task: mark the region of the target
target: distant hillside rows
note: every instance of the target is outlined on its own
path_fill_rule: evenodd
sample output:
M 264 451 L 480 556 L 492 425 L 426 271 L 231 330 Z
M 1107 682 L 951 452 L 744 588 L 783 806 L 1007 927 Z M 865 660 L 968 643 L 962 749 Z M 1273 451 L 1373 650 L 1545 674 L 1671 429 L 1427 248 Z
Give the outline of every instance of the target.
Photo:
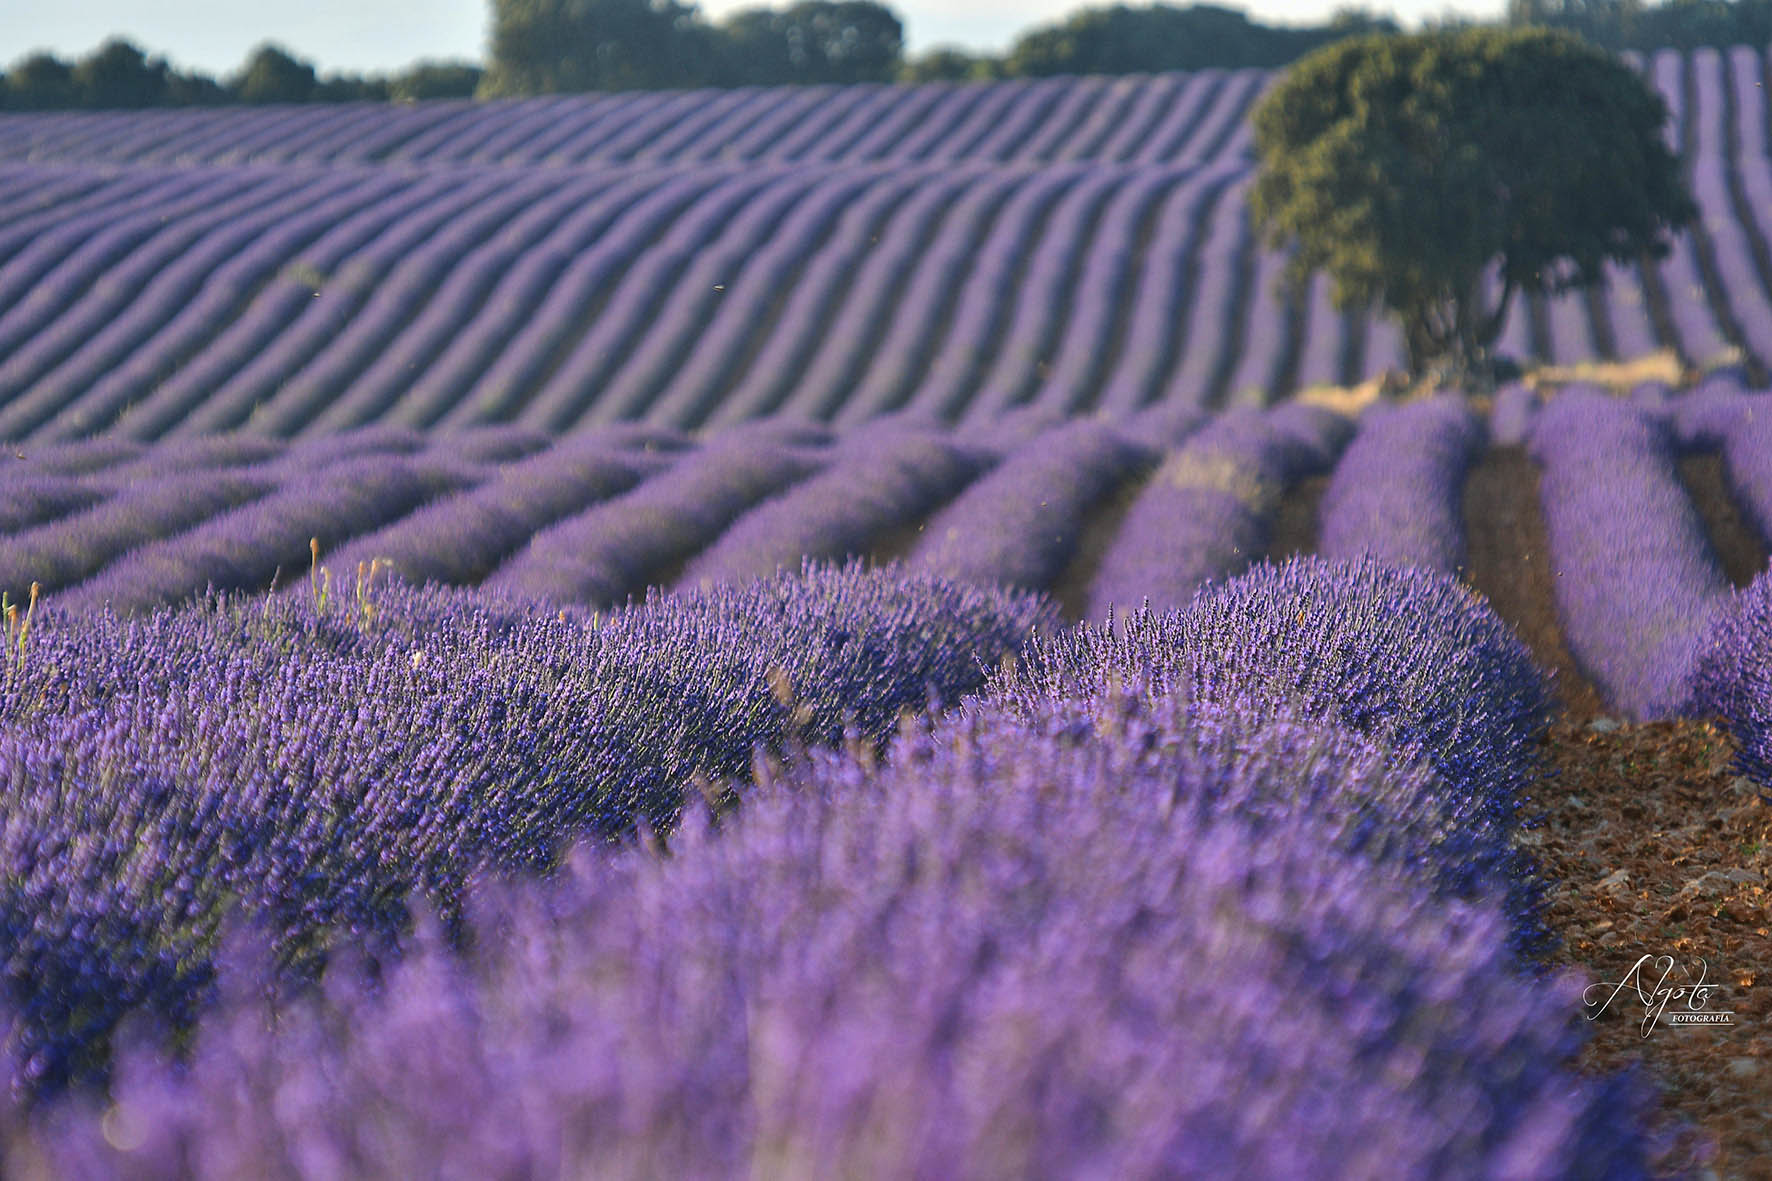
M 1276 287 L 1283 259 L 1254 242 L 1243 200 L 1252 170 L 1247 114 L 1275 75 L 1254 70 L 950 85 L 643 93 L 498 102 L 0 116 L 0 440 L 56 441 L 109 433 L 139 441 L 237 430 L 289 438 L 373 425 L 450 430 L 503 423 L 556 435 L 626 422 L 699 430 L 777 414 L 846 426 L 894 411 L 977 425 L 1017 408 L 1123 417 L 1150 407 L 1265 402 L 1311 385 L 1353 382 L 1402 364 L 1401 336 L 1385 320 L 1335 311 L 1322 280 L 1295 296 Z M 1762 363 L 1772 354 L 1772 185 L 1763 52 L 1661 53 L 1639 63 L 1668 100 L 1704 218 L 1661 264 L 1615 270 L 1603 292 L 1518 303 L 1500 347 L 1514 357 L 1560 363 L 1633 358 L 1664 347 L 1699 365 L 1735 349 Z
M 43 602 L 71 610 L 147 611 L 214 590 L 315 595 L 323 566 L 344 593 L 384 568 L 414 583 L 478 586 L 557 608 L 605 611 L 649 590 L 744 584 L 809 561 L 893 563 L 960 582 L 1044 591 L 1069 618 L 1102 619 L 1111 610 L 1184 608 L 1203 584 L 1235 575 L 1260 558 L 1307 552 L 1462 574 L 1490 595 L 1518 590 L 1483 566 L 1473 535 L 1488 528 L 1497 480 L 1538 508 L 1554 583 L 1560 635 L 1547 659 L 1591 680 L 1608 707 L 1634 717 L 1666 716 L 1689 663 L 1691 642 L 1730 591 L 1763 569 L 1772 536 L 1772 420 L 1766 396 L 1719 374 L 1682 396 L 1648 384 L 1626 398 L 1575 386 L 1545 397 L 1520 384 L 1506 387 L 1487 408 L 1454 394 L 1370 406 L 1355 420 L 1306 399 L 1213 412 L 1163 406 L 1121 422 L 1015 413 L 973 430 L 898 415 L 845 431 L 779 419 L 742 424 L 699 440 L 658 427 L 613 427 L 560 438 L 506 425 L 447 435 L 381 428 L 289 442 L 241 435 L 139 444 L 115 437 L 10 449 L 0 464 L 0 586 L 11 603 Z

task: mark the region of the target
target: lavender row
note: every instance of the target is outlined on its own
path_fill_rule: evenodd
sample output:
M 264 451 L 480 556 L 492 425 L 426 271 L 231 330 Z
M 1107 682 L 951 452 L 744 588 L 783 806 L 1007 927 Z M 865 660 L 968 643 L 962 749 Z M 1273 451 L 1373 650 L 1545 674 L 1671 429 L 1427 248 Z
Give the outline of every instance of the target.
M 988 466 L 988 458 L 937 433 L 911 426 L 876 426 L 853 436 L 835 451 L 826 470 L 745 512 L 709 547 L 686 564 L 676 585 L 689 588 L 742 583 L 797 566 L 804 559 L 829 560 L 864 554 L 889 531 L 909 527 L 960 492 Z
M 1252 105 L 1262 73 L 1204 71 L 1139 80 L 1079 78 L 1021 80 L 969 85 L 859 86 L 572 96 L 487 104 L 458 103 L 282 109 L 0 116 L 0 161 L 212 165 L 238 162 L 455 166 L 780 161 L 835 162 L 987 160 L 1036 163 L 1076 158 L 1121 163 L 1196 155 L 1213 145 L 1228 153 L 1218 128 L 1241 121 Z
M 89 507 L 104 497 L 104 491 L 90 483 L 74 477 L 58 475 L 23 475 L 8 473 L 0 479 L 0 536 L 7 536 L 37 527 Z
M 247 938 L 229 948 L 219 1010 L 198 1028 L 188 1066 L 173 1066 L 144 1038 L 130 1048 L 105 1107 L 62 1108 L 13 1135 L 54 1167 L 91 1176 L 333 1170 L 358 1175 L 733 1175 L 737 1173 L 1186 1176 L 1646 1176 L 1662 1144 L 1647 1132 L 1653 1100 L 1631 1078 L 1580 1073 L 1576 985 L 1524 975 L 1496 900 L 1447 894 L 1432 866 L 1495 835 L 1495 826 L 1455 805 L 1439 775 L 1394 737 L 1433 732 L 1449 713 L 1437 679 L 1449 676 L 1512 717 L 1485 713 L 1464 749 L 1542 728 L 1543 685 L 1516 638 L 1448 578 L 1302 563 L 1227 588 L 1195 627 L 1145 653 L 1161 662 L 1244 654 L 1249 627 L 1285 631 L 1292 643 L 1272 664 L 1317 673 L 1352 638 L 1360 671 L 1298 709 L 1236 688 L 1209 701 L 1160 688 L 977 704 L 964 717 L 903 735 L 883 765 L 867 751 L 816 756 L 765 776 L 716 830 L 697 807 L 662 855 L 580 848 L 553 882 L 490 882 L 469 901 L 466 954 L 430 925 L 377 985 L 344 964 L 308 1004 L 268 1007 L 277 979 Z M 1368 692 L 1400 730 L 1330 720 L 1320 710 L 1353 688 Z M 1391 621 L 1378 638 L 1347 622 Z
M 924 525 L 921 539 L 907 557 L 907 567 L 965 583 L 1045 589 L 1054 583 L 1076 550 L 1088 512 L 1114 489 L 1153 462 L 1154 454 L 1105 423 L 1081 421 L 1047 431 L 1008 455 L 993 471 L 979 479 Z
M 326 558 L 338 573 L 347 574 L 364 565 L 385 564 L 396 574 L 416 585 L 434 582 L 458 586 L 477 584 L 554 522 L 629 490 L 648 476 L 669 465 L 668 457 L 618 449 L 605 437 L 590 435 L 563 440 L 540 454 L 499 467 L 497 474 L 472 488 L 425 506 L 393 523 L 359 537 L 332 551 Z M 302 593 L 299 584 L 291 586 L 291 593 Z
M 1366 553 L 1388 564 L 1454 574 L 1463 569 L 1465 553 L 1462 498 L 1464 476 L 1484 445 L 1481 422 L 1458 395 L 1442 395 L 1399 407 L 1374 406 L 1360 418 L 1357 432 L 1336 466 L 1320 505 L 1316 552 L 1329 559 L 1350 559 Z
M 254 502 L 212 518 L 190 530 L 136 548 L 91 579 L 60 594 L 55 601 L 71 610 L 111 609 L 126 613 L 177 603 L 207 589 L 265 591 L 279 580 L 293 580 L 308 571 L 312 562 L 311 545 L 317 539 L 323 549 L 393 521 L 438 497 L 458 490 L 474 479 L 478 469 L 418 458 L 398 460 L 376 457 L 345 460 L 313 471 L 308 478 Z
M 542 529 L 487 579 L 487 586 L 547 601 L 603 607 L 615 605 L 655 584 L 671 569 L 705 549 L 747 510 L 819 471 L 823 457 L 730 432 L 626 494 Z
M 91 507 L 13 534 L 0 552 L 0 587 L 16 602 L 24 601 L 33 585 L 50 594 L 90 579 L 131 550 L 196 527 L 213 517 L 264 497 L 275 485 L 267 471 L 206 473 L 160 479 L 136 491 L 122 491 Z
M 1679 708 L 1683 682 L 1708 619 L 1730 589 L 1697 513 L 1676 473 L 1672 438 L 1666 424 L 1605 394 L 1578 388 L 1565 390 L 1549 401 L 1538 415 L 1529 450 L 1541 468 L 1540 499 L 1553 567 L 1558 615 L 1570 652 L 1612 706 L 1632 718 L 1664 717 Z
M 1237 575 L 1265 553 L 1272 515 L 1288 483 L 1329 468 L 1347 439 L 1347 420 L 1316 407 L 1292 402 L 1267 414 L 1242 408 L 1216 415 L 1165 460 L 1132 503 L 1102 558 L 1088 592 L 1088 617 L 1098 619 L 1116 606 L 1122 613 L 1146 604 L 1158 612 L 1184 607 L 1205 581 Z
M 1760 786 L 1762 798 L 1772 801 L 1772 686 L 1772 577 L 1763 572 L 1745 589 L 1735 592 L 1710 622 L 1684 684 L 1683 711 L 1697 716 L 1718 718 L 1735 740 L 1734 768 Z
M 44 1094 L 104 1077 L 110 1030 L 130 1010 L 185 1031 L 214 997 L 214 955 L 224 920 L 265 931 L 280 988 L 310 980 L 334 950 L 394 956 L 415 896 L 453 925 L 470 874 L 549 867 L 564 841 L 669 824 L 692 777 L 741 774 L 758 745 L 779 748 L 791 732 L 829 744 L 851 727 L 858 740 L 882 742 L 902 709 L 952 699 L 979 683 L 982 659 L 1008 656 L 1046 615 L 1035 601 L 848 568 L 788 577 L 738 590 L 657 599 L 593 628 L 511 598 L 379 585 L 331 599 L 224 597 L 136 621 L 44 611 L 34 622 L 29 650 L 0 669 L 1 813 L 0 986 L 16 1024 L 6 1043 L 24 1062 L 8 1093 Z
M 1487 604 L 1446 573 L 1385 566 L 1369 557 L 1336 563 L 1313 557 L 1257 566 L 1239 577 L 1205 588 L 1185 610 L 1163 614 L 1138 610 L 1111 626 L 1085 623 L 1065 633 L 1037 636 L 1014 666 L 994 674 L 983 696 L 992 705 L 1036 717 L 1057 700 L 1087 703 L 1118 695 L 1163 696 L 1269 713 L 1291 712 L 1350 730 L 1432 769 L 1437 806 L 1446 808 L 1447 824 L 1408 860 L 1432 867 L 1439 889 L 1449 897 L 1503 899 L 1510 919 L 1510 942 L 1522 955 L 1541 956 L 1551 945 L 1542 912 L 1542 890 L 1513 840 L 1543 769 L 1539 745 L 1551 717 L 1549 683 L 1524 646 Z

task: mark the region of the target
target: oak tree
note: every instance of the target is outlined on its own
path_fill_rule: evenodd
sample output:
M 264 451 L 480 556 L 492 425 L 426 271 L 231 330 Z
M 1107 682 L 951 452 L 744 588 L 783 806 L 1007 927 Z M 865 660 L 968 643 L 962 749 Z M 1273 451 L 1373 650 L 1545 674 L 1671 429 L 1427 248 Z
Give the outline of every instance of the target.
M 1623 61 L 1567 33 L 1543 29 L 1473 28 L 1402 36 L 1365 36 L 1329 46 L 1297 62 L 1253 116 L 1260 167 L 1250 195 L 1253 218 L 1272 246 L 1293 246 L 1291 279 L 1321 270 L 1331 277 L 1338 305 L 1358 309 L 1379 301 L 1401 320 L 1415 374 L 1437 365 L 1452 380 L 1482 382 L 1512 299 L 1521 292 L 1557 292 L 1601 282 L 1604 264 L 1667 255 L 1669 233 L 1697 216 L 1679 165 L 1661 133 L 1669 112 L 1660 97 Z

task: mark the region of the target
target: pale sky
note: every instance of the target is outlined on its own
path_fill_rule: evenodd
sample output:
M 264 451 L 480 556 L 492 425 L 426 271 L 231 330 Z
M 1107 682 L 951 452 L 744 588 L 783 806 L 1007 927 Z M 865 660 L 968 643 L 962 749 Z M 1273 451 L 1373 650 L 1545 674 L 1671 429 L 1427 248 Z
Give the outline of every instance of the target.
M 47 49 L 72 60 L 91 50 L 108 36 L 121 33 L 150 54 L 165 55 L 175 66 L 221 75 L 238 68 L 255 44 L 270 40 L 315 63 L 322 72 L 387 72 L 423 58 L 482 59 L 490 14 L 490 0 L 32 0 L 0 0 L 0 65 L 8 65 L 33 50 Z M 1073 0 L 886 0 L 905 24 L 909 51 L 914 53 L 940 43 L 981 50 L 1001 51 L 1024 29 L 1051 21 L 1084 5 Z M 1499 16 L 1506 0 L 1373 0 L 1366 8 L 1390 12 L 1406 25 L 1451 12 L 1479 18 Z M 1253 18 L 1273 23 L 1305 23 L 1323 20 L 1346 0 L 1216 0 L 1227 7 L 1242 6 Z M 753 0 L 703 0 L 702 12 L 714 18 L 739 8 L 765 6 Z

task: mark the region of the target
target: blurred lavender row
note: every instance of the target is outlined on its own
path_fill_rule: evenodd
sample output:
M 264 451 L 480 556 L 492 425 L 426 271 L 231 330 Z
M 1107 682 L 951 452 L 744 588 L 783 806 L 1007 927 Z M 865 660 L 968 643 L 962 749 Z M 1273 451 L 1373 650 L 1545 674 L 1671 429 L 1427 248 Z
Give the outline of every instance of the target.
M 1230 410 L 1213 417 L 1167 457 L 1134 500 L 1107 549 L 1088 592 L 1088 617 L 1099 619 L 1113 606 L 1124 612 L 1148 603 L 1157 612 L 1183 607 L 1205 581 L 1237 575 L 1264 554 L 1277 502 L 1290 482 L 1331 469 L 1350 432 L 1346 420 L 1322 408 L 1288 402 L 1264 414 L 1250 409 Z
M 921 518 L 955 496 L 995 459 L 976 448 L 963 446 L 945 435 L 913 424 L 875 424 L 847 435 L 822 473 L 792 487 L 744 514 L 707 549 L 687 562 L 676 585 L 688 588 L 741 583 L 795 567 L 805 559 L 824 560 L 864 553 L 890 529 L 915 525 Z
M 1107 423 L 1084 420 L 1053 428 L 1018 448 L 928 521 L 921 539 L 906 559 L 909 567 L 961 582 L 1043 589 L 1053 584 L 1075 552 L 1087 512 L 1121 483 L 1154 461 L 1153 453 Z
M 1726 606 L 1715 613 L 1685 682 L 1685 710 L 1696 715 L 1718 718 L 1736 742 L 1735 770 L 1758 784 L 1763 798 L 1772 803 L 1772 574 L 1763 573 L 1748 587 L 1733 594 Z
M 377 984 L 344 960 L 300 1002 L 266 1005 L 277 981 L 258 939 L 237 936 L 224 949 L 218 1001 L 177 1067 L 140 1031 L 128 1041 L 106 1106 L 57 1105 L 13 1126 L 8 1150 L 79 1176 L 226 1176 L 249 1170 L 357 1175 L 1099 1175 L 1104 1176 L 1647 1177 L 1663 1143 L 1650 1133 L 1651 1092 L 1636 1079 L 1578 1071 L 1577 984 L 1526 974 L 1499 882 L 1478 873 L 1452 889 L 1461 858 L 1504 846 L 1514 821 L 1494 808 L 1471 808 L 1449 775 L 1500 787 L 1543 730 L 1545 682 L 1495 615 L 1444 576 L 1311 560 L 1257 571 L 1206 592 L 1186 616 L 1151 617 L 1131 634 L 1100 628 L 1061 648 L 1075 691 L 1045 694 L 1046 674 L 1008 673 L 960 716 L 905 731 L 882 762 L 871 750 L 813 753 L 763 777 L 716 827 L 697 806 L 670 837 L 669 854 L 580 848 L 551 882 L 484 881 L 468 895 L 464 947 L 426 919 Z M 1476 712 L 1446 706 L 1446 675 L 1470 689 Z M 1312 691 L 1288 702 L 1270 690 L 1304 675 Z M 1435 742 L 1449 735 L 1458 753 L 1434 762 Z
M 1420 567 L 1453 575 L 1463 569 L 1465 554 L 1464 526 L 1461 515 L 1464 477 L 1484 446 L 1482 423 L 1459 396 L 1447 394 L 1393 408 L 1380 405 L 1369 409 L 1359 420 L 1358 431 L 1335 468 L 1320 506 L 1317 552 L 1327 558 L 1353 558 L 1365 553 L 1391 565 Z
M 1730 589 L 1700 518 L 1677 474 L 1672 434 L 1665 422 L 1603 393 L 1571 388 L 1550 399 L 1538 416 L 1529 449 L 1541 467 L 1540 500 L 1554 570 L 1557 613 L 1570 651 L 1610 704 L 1635 720 L 1666 717 L 1680 707 L 1683 682 L 1708 619 Z

